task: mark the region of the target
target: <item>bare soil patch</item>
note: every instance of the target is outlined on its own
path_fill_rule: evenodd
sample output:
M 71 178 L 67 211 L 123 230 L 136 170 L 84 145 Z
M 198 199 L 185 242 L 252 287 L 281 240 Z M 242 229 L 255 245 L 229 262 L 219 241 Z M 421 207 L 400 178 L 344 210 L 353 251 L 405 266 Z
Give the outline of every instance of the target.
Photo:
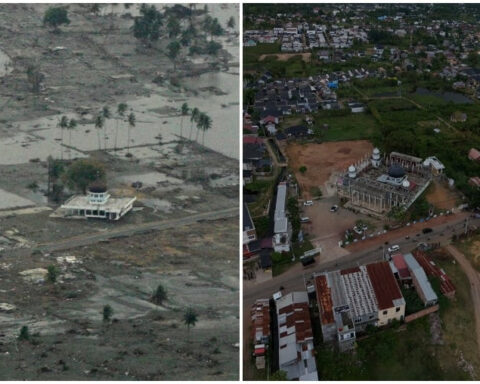
M 331 142 L 318 144 L 314 143 L 305 144 L 293 143 L 289 143 L 286 148 L 286 152 L 290 167 L 293 171 L 301 188 L 303 198 L 307 199 L 311 197 L 311 187 L 318 187 L 323 189 L 324 185 L 333 173 L 345 170 L 348 166 L 362 158 L 367 153 L 373 151 L 373 146 L 369 141 L 363 140 L 353 141 Z M 303 174 L 299 172 L 300 166 L 307 166 L 307 171 Z
M 289 60 L 289 59 L 293 57 L 300 56 L 302 57 L 303 61 L 308 62 L 311 60 L 311 53 L 284 53 L 282 54 L 263 54 L 259 57 L 259 61 L 262 61 L 269 57 L 276 57 L 277 60 L 280 61 L 284 62 Z
M 446 186 L 444 184 L 434 180 L 426 196 L 427 201 L 434 206 L 439 209 L 451 209 L 455 207 L 459 198 L 458 194 L 453 190 L 451 190 Z

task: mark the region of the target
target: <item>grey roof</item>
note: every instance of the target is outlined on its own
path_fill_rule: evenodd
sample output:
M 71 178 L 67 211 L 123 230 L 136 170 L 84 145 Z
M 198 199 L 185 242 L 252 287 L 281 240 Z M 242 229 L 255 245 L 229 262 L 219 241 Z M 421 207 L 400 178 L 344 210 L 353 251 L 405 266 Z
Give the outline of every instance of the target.
M 285 207 L 286 205 L 287 187 L 286 183 L 280 183 L 277 188 L 277 194 L 275 210 L 274 217 L 274 233 L 283 233 L 287 232 L 288 226 L 288 221 L 286 217 Z
M 252 229 L 255 229 L 254 225 L 249 212 L 248 207 L 246 203 L 244 203 L 243 206 L 243 229 L 244 231 Z
M 414 276 L 418 282 L 425 298 L 427 302 L 439 300 L 431 285 L 423 269 L 411 253 L 404 254 L 404 259 L 409 269 Z

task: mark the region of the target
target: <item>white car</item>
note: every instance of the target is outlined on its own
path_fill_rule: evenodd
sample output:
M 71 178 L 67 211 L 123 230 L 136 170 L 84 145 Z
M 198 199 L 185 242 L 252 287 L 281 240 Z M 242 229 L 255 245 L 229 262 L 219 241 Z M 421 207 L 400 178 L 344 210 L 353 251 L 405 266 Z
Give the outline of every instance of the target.
M 393 245 L 387 249 L 389 253 L 391 253 L 396 252 L 400 250 L 400 246 L 398 245 Z
M 306 223 L 310 221 L 310 218 L 308 217 L 301 217 L 300 220 L 301 223 Z
M 304 202 L 303 205 L 306 206 L 311 206 L 313 205 L 313 201 L 312 200 L 308 200 Z

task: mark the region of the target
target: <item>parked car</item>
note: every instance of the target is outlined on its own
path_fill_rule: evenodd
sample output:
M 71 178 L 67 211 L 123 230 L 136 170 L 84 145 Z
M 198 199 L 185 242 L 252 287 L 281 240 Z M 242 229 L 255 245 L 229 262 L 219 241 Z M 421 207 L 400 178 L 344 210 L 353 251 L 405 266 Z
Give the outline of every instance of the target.
M 310 218 L 308 217 L 301 217 L 300 220 L 301 223 L 305 223 L 310 222 Z
M 400 250 L 400 246 L 398 245 L 393 245 L 387 249 L 389 253 L 391 253 L 396 252 Z
M 431 228 L 424 228 L 422 231 L 423 234 L 425 234 L 433 232 L 433 229 Z
M 311 206 L 313 205 L 313 201 L 312 200 L 308 200 L 304 202 L 303 205 L 306 206 Z
M 338 205 L 334 205 L 330 208 L 330 212 L 336 212 L 338 209 L 339 208 Z

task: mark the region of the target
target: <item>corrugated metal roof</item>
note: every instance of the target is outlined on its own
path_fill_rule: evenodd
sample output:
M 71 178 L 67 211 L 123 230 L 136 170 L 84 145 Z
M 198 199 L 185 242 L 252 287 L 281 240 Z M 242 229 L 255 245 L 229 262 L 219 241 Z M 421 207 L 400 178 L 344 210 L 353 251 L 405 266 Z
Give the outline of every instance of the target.
M 369 277 L 376 297 L 379 310 L 382 310 L 394 307 L 398 299 L 404 299 L 391 270 L 389 263 L 384 261 L 370 264 L 366 266 Z
M 427 301 L 434 301 L 438 300 L 438 296 L 436 294 L 433 290 L 424 270 L 417 261 L 411 253 L 409 253 L 404 255 L 405 262 L 406 262 L 408 267 L 411 272 L 415 277 L 419 284 L 424 296 Z

